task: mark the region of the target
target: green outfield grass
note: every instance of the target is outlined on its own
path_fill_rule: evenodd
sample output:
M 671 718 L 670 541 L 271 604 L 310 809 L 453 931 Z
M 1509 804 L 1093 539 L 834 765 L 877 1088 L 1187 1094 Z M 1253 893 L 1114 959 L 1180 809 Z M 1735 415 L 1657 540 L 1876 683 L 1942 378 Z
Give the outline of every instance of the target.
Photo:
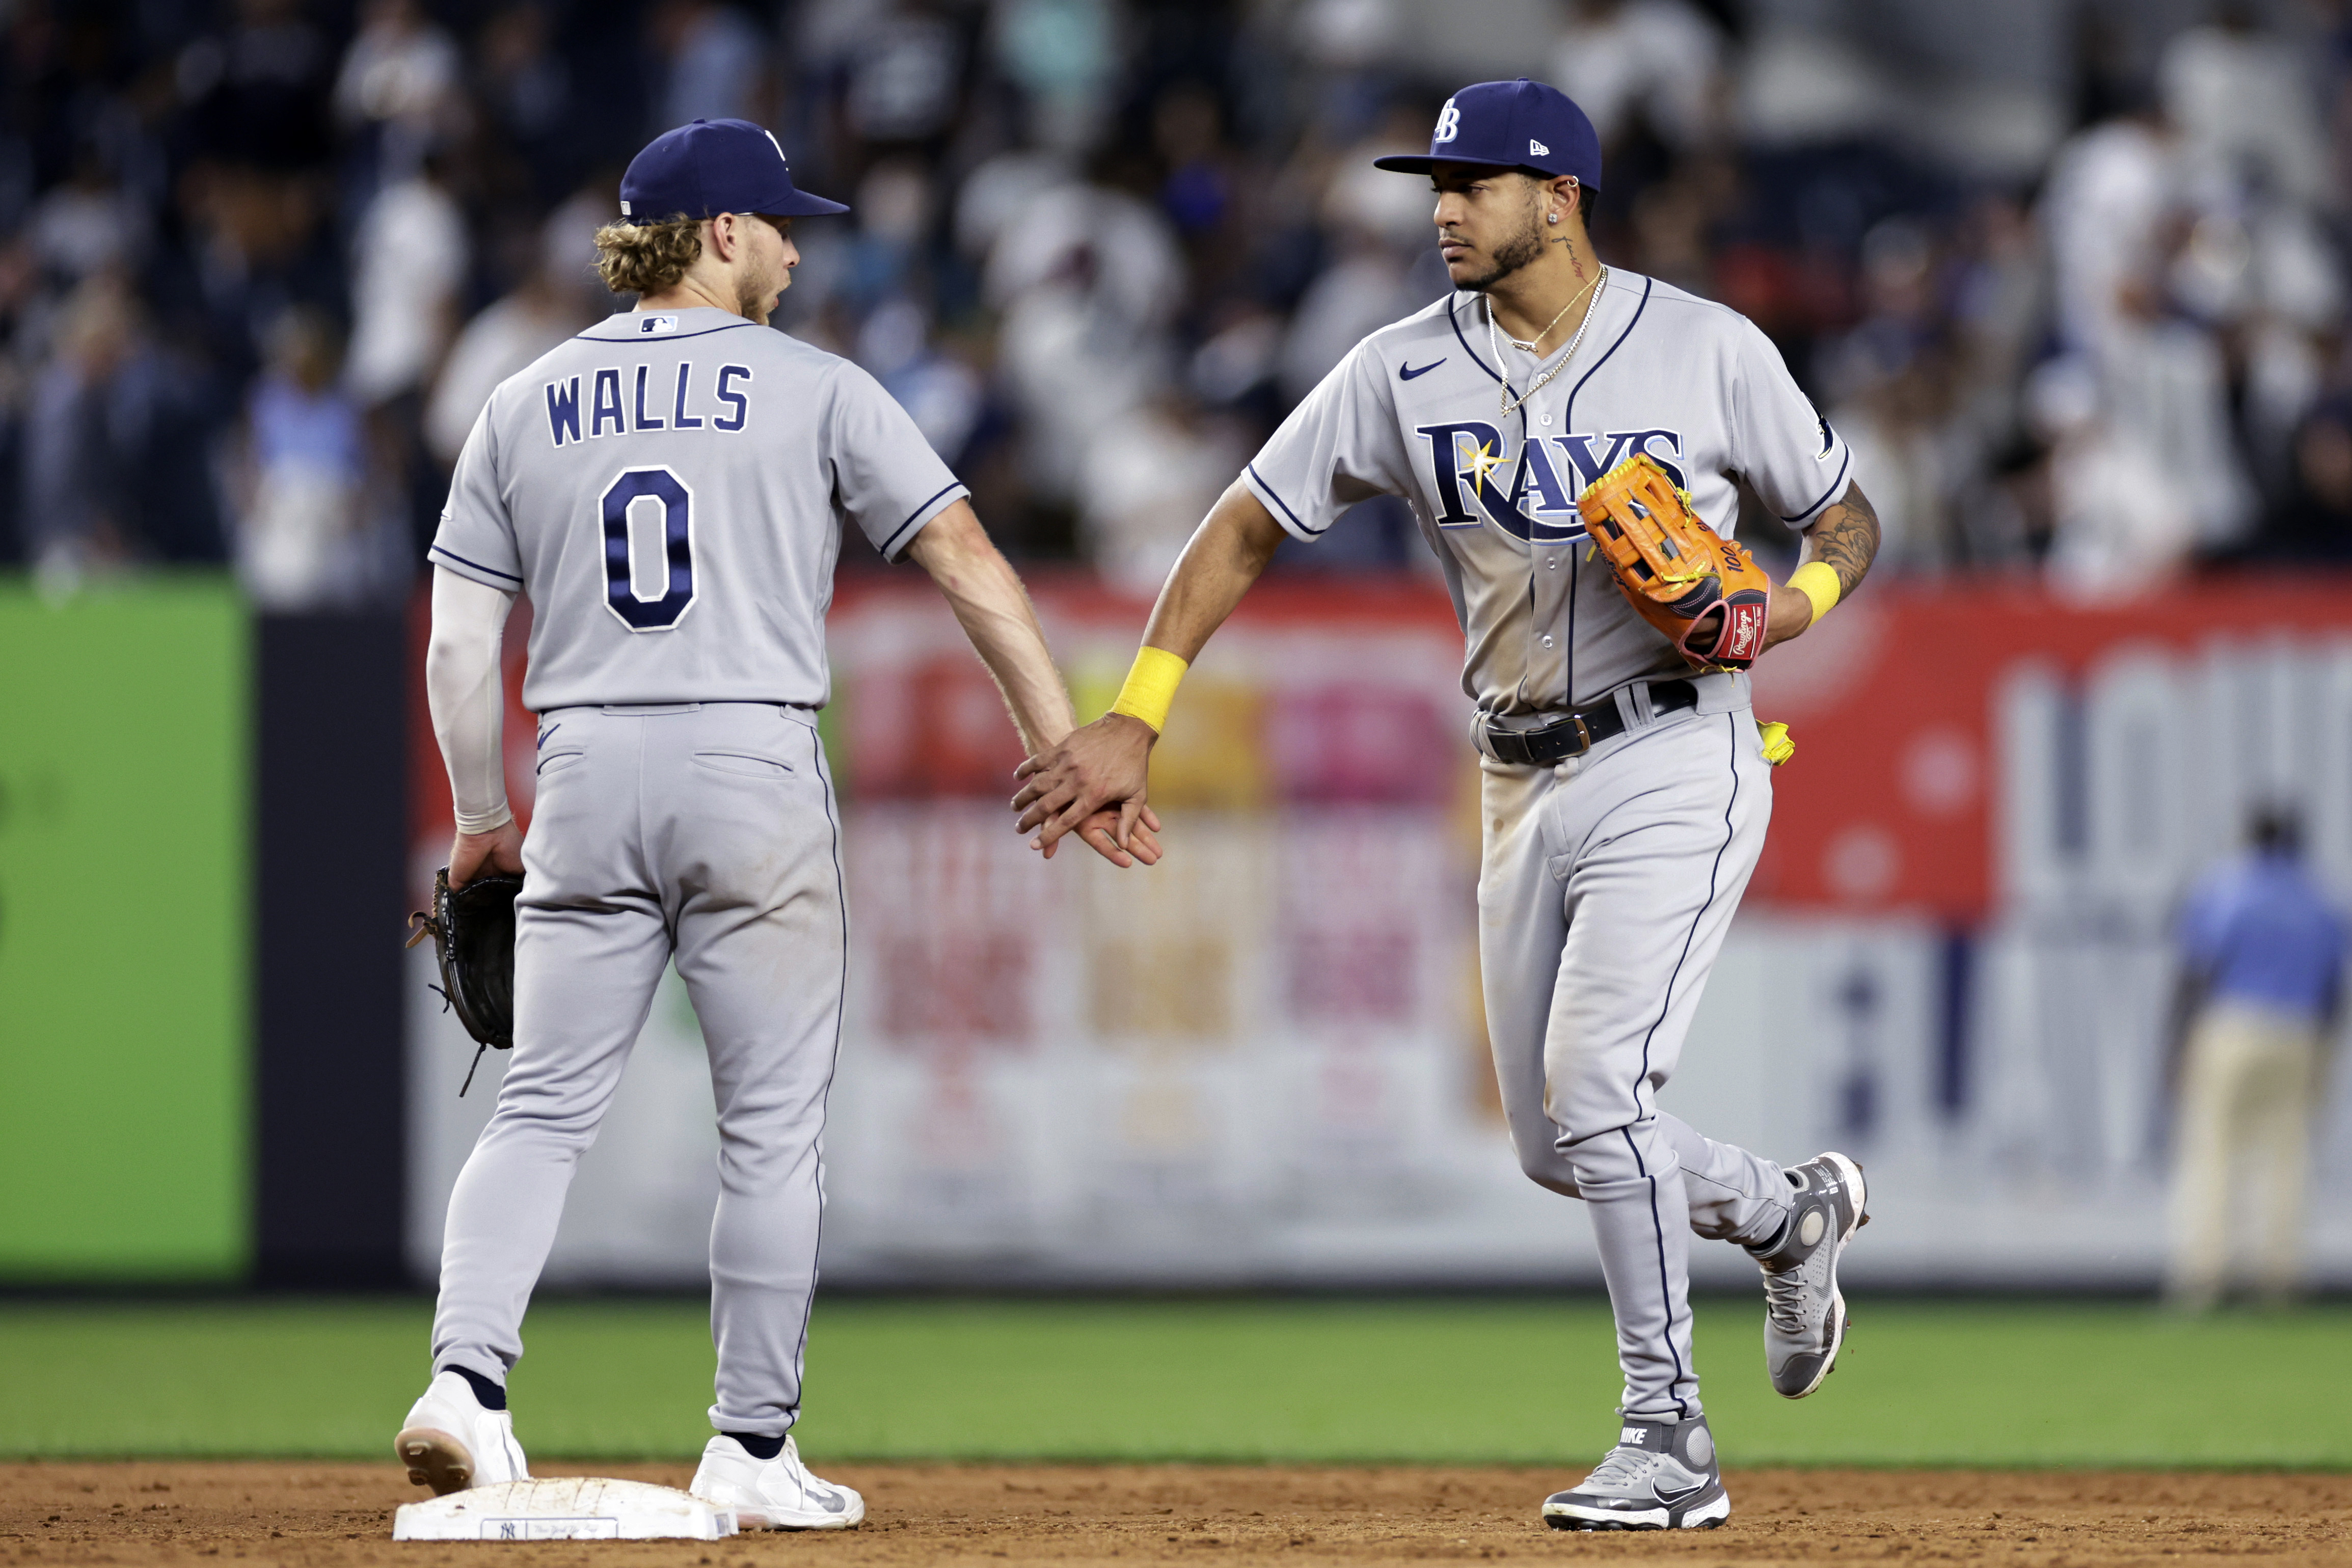
M 1572 1462 L 1595 1457 L 1613 1436 L 1614 1372 L 1609 1316 L 1598 1301 L 822 1301 L 814 1318 L 803 1444 L 813 1458 L 1113 1459 Z M 1760 1362 L 1760 1302 L 1702 1302 L 1697 1352 L 1708 1408 L 1727 1463 L 2352 1467 L 2352 1310 L 2332 1308 L 2185 1322 L 2141 1305 L 1862 1303 L 1842 1368 L 1817 1395 L 1794 1405 L 1770 1394 Z M 391 1434 L 422 1383 L 429 1312 L 422 1302 L 0 1303 L 0 1456 L 388 1456 Z M 706 1437 L 711 1354 L 700 1304 L 666 1301 L 549 1301 L 534 1310 L 512 1388 L 520 1436 L 534 1455 L 577 1458 L 689 1458 Z

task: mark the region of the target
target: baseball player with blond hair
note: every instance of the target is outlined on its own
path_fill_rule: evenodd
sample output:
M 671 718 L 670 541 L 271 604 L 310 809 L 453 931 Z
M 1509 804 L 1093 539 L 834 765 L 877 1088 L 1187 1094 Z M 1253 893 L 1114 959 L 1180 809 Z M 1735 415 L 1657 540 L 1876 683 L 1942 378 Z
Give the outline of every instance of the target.
M 1207 516 L 1166 584 L 1114 710 L 1024 764 L 1020 825 L 1044 848 L 1114 802 L 1129 821 L 1145 807 L 1148 760 L 1185 669 L 1287 537 L 1312 543 L 1358 501 L 1381 492 L 1408 500 L 1439 562 L 1468 642 L 1464 675 L 1482 774 L 1481 967 L 1492 1050 L 1517 1152 L 1533 1181 L 1586 1204 L 1612 1307 L 1624 1384 L 1618 1442 L 1582 1482 L 1545 1500 L 1542 1517 L 1557 1529 L 1686 1529 L 1717 1524 L 1730 1512 L 1695 1373 L 1685 1265 L 1691 1234 L 1746 1247 L 1764 1272 L 1768 1374 L 1783 1395 L 1810 1394 L 1834 1366 L 1846 1325 L 1836 1263 L 1864 1216 L 1862 1170 L 1835 1152 L 1788 1167 L 1703 1136 L 1658 1103 L 1767 830 L 1772 763 L 1785 754 L 1786 732 L 1753 719 L 1747 668 L 1768 646 L 1799 635 L 1862 583 L 1879 535 L 1843 443 L 1811 405 L 1762 332 L 1729 309 L 1599 262 L 1585 221 L 1601 174 L 1598 141 L 1584 113 L 1556 89 L 1524 79 L 1466 87 L 1444 105 L 1427 153 L 1381 158 L 1378 166 L 1432 178 L 1438 243 L 1456 293 L 1367 337 L 1288 417 Z M 1805 538 L 1805 562 L 1775 585 L 1733 540 L 1741 483 Z
M 438 533 L 426 685 L 457 815 L 448 882 L 516 872 L 512 1061 L 449 1202 L 432 1348 L 434 1377 L 395 1439 L 412 1479 L 441 1493 L 527 1476 L 505 1399 L 525 1308 L 553 1239 L 572 1174 L 611 1101 L 665 967 L 675 961 L 707 1043 L 718 1116 L 719 1194 L 710 1236 L 717 1426 L 691 1487 L 751 1528 L 844 1529 L 865 1516 L 858 1493 L 810 1474 L 793 1443 L 818 1255 L 824 1116 L 838 1045 L 848 945 L 837 810 L 815 720 L 830 691 L 823 625 L 845 525 L 855 525 L 887 560 L 912 559 L 930 574 L 1000 686 L 1024 743 L 1041 751 L 1072 729 L 1071 704 L 1022 584 L 982 531 L 961 486 L 873 376 L 764 325 L 797 261 L 792 221 L 847 209 L 797 190 L 773 136 L 750 122 L 721 119 L 670 131 L 639 153 L 622 181 L 622 220 L 596 237 L 606 281 L 641 299 L 499 385 L 464 446 Z M 506 802 L 500 740 L 502 626 L 518 592 L 534 605 L 524 701 L 538 716 L 536 809 L 528 837 L 518 832 Z M 1117 865 L 1158 858 L 1150 832 L 1114 845 L 1108 814 L 1080 835 Z

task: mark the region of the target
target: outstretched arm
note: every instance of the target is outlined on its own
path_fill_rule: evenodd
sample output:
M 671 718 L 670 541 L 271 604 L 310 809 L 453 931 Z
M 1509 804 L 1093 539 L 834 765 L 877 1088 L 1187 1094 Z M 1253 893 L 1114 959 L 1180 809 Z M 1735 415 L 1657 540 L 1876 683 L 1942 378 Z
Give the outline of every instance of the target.
M 968 501 L 959 500 L 925 526 L 905 552 L 932 577 L 1000 689 L 1026 752 L 1032 755 L 1068 736 L 1075 723 L 1070 697 L 1050 653 L 1034 607 L 1016 573 L 988 538 Z M 1157 820 L 1147 822 L 1144 834 L 1130 834 L 1130 823 L 1120 821 L 1117 844 L 1111 841 L 1112 817 L 1106 812 L 1102 822 L 1085 826 L 1080 837 L 1122 868 L 1135 857 L 1149 864 L 1158 860 L 1158 846 L 1150 834 Z
M 1192 539 L 1159 596 L 1144 634 L 1143 644 L 1190 663 L 1269 563 L 1285 535 L 1279 524 L 1246 486 L 1237 479 L 1220 499 Z M 1013 804 L 1023 811 L 1018 828 L 1037 833 L 1034 846 L 1050 853 L 1055 840 L 1113 802 L 1119 807 L 1117 838 L 1123 845 L 1139 816 L 1150 821 L 1145 803 L 1149 756 L 1159 732 L 1139 718 L 1115 710 L 1030 758 L 1021 771 L 1026 782 Z
M 1076 725 L 1070 698 L 1046 646 L 1043 629 L 1020 578 L 987 536 L 968 501 L 958 500 L 922 529 L 905 552 L 931 576 L 999 688 L 1026 750 L 1032 752 L 1066 734 Z
M 1858 484 L 1851 484 L 1843 499 L 1826 509 L 1804 532 L 1800 566 L 1818 561 L 1834 572 L 1840 587 L 1839 601 L 1850 596 L 1864 580 L 1880 545 L 1881 531 L 1876 513 Z M 1805 593 L 1780 588 L 1772 594 L 1767 647 L 1801 634 L 1816 617 L 1812 603 Z

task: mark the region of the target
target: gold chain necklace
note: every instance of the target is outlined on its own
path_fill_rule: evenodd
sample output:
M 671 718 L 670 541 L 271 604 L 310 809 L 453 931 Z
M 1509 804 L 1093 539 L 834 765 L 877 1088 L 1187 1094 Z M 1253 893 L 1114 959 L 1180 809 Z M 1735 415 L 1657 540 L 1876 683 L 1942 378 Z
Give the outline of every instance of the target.
M 1594 279 L 1590 281 L 1573 296 L 1532 340 L 1524 342 L 1503 333 L 1504 340 L 1514 347 L 1532 355 L 1538 354 L 1540 343 L 1560 319 L 1591 291 L 1600 279 L 1597 272 Z M 1492 311 L 1490 303 L 1489 311 L 1491 317 Z
M 1498 397 L 1500 412 L 1505 416 L 1518 409 L 1560 373 L 1573 357 L 1592 318 L 1593 310 L 1589 309 L 1571 340 L 1549 370 L 1545 371 L 1517 398 L 1511 398 L 1507 370 L 1498 341 L 1501 337 L 1490 299 L 1486 304 L 1491 352 L 1496 359 L 1502 390 Z M 1597 271 L 1593 279 L 1561 310 L 1560 315 L 1605 281 L 1609 270 L 1604 265 Z M 1533 345 L 1507 339 L 1514 347 L 1531 353 L 1535 352 Z M 1597 310 L 1598 296 L 1596 292 L 1593 304 Z M 1553 324 L 1560 318 L 1556 315 Z M 1539 332 L 1537 342 L 1544 335 Z

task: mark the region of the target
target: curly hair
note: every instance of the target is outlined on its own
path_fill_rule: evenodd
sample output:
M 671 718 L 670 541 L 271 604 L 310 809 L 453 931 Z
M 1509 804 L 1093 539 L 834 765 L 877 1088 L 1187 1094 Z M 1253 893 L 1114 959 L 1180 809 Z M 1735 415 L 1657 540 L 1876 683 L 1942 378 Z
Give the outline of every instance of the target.
M 596 232 L 597 270 L 609 289 L 615 293 L 650 294 L 674 287 L 702 253 L 702 220 L 682 216 L 650 223 L 616 222 L 604 226 Z

